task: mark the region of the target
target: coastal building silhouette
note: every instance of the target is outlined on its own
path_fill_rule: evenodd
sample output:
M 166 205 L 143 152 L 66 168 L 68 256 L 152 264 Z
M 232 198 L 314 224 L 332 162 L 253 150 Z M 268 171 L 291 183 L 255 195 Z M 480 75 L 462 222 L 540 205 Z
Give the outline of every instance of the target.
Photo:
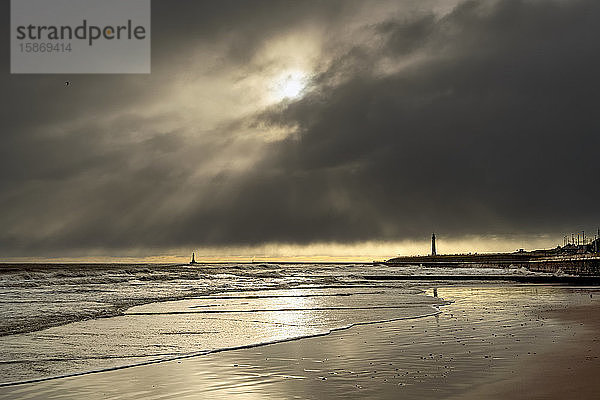
M 563 246 L 558 246 L 554 251 L 555 253 L 568 254 L 579 254 L 600 253 L 600 228 L 598 228 L 598 232 L 592 239 L 590 236 L 586 236 L 585 231 L 581 231 L 581 235 L 579 234 L 575 235 L 575 234 L 567 235 L 563 236 Z
M 432 233 L 431 255 L 434 256 L 436 256 L 437 255 L 436 250 L 436 238 L 435 233 Z

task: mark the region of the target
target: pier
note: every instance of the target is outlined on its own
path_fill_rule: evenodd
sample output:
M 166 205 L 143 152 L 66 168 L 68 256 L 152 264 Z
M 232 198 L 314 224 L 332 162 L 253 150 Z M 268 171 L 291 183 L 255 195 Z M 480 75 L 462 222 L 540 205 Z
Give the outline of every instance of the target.
M 432 255 L 398 257 L 387 260 L 383 264 L 394 266 L 412 266 L 458 268 L 526 268 L 531 271 L 558 274 L 564 274 L 582 276 L 600 276 L 600 232 L 592 241 L 585 241 L 585 234 L 582 240 L 568 240 L 566 236 L 563 245 L 552 249 L 528 251 L 521 250 L 511 253 L 458 254 L 440 255 L 435 252 L 435 235 L 432 236 Z

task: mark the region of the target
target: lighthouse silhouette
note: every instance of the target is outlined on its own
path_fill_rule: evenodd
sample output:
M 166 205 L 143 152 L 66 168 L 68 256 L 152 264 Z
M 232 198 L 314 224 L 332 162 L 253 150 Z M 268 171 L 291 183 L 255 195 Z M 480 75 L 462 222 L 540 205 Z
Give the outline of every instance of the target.
M 436 256 L 436 238 L 435 233 L 432 234 L 431 245 L 431 254 L 432 256 Z

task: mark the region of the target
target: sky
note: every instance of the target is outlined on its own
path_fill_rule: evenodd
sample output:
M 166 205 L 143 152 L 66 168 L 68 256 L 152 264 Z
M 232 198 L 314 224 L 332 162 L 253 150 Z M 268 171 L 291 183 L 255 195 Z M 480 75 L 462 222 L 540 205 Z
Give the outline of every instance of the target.
M 0 259 L 88 258 L 159 259 L 187 258 L 191 251 L 209 259 L 276 258 L 383 258 L 403 254 L 427 254 L 431 232 L 437 232 L 439 252 L 509 251 L 561 245 L 563 235 L 584 230 L 591 236 L 600 224 L 599 180 L 600 2 L 593 0 L 513 0 L 471 1 L 449 0 L 157 1 L 152 1 L 152 73 L 135 75 L 10 75 L 9 70 L 9 2 L 3 0 L 0 85 Z

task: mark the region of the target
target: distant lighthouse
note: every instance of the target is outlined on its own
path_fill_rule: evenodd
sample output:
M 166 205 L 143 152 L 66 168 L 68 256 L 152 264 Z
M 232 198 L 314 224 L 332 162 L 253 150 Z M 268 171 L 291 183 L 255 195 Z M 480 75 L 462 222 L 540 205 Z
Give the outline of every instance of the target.
M 436 256 L 436 238 L 435 233 L 432 234 L 431 245 L 431 254 L 432 256 Z

